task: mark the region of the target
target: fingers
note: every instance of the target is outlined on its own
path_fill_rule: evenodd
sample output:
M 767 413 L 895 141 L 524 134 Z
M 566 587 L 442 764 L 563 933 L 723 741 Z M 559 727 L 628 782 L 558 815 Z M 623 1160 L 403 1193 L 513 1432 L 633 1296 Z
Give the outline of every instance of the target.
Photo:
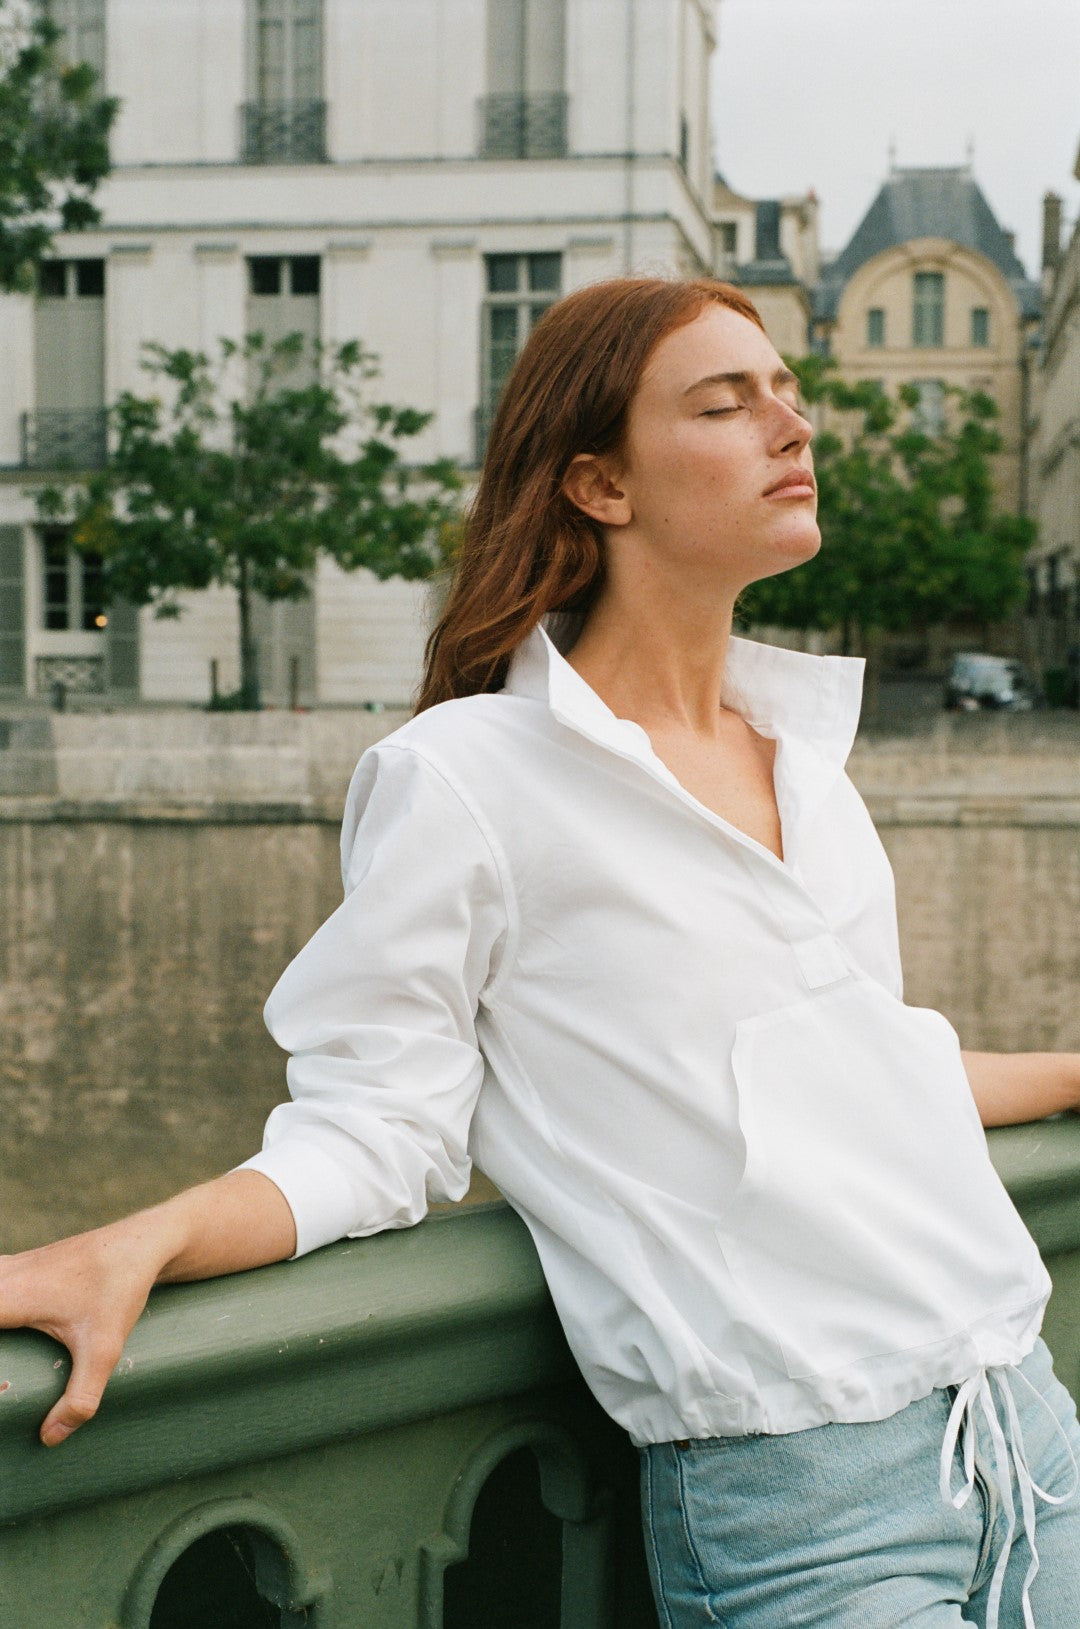
M 52 1447 L 63 1441 L 96 1413 L 107 1383 L 120 1358 L 123 1345 L 91 1335 L 84 1340 L 72 1337 L 70 1341 L 73 1363 L 67 1387 L 42 1424 L 40 1436 L 45 1446 Z

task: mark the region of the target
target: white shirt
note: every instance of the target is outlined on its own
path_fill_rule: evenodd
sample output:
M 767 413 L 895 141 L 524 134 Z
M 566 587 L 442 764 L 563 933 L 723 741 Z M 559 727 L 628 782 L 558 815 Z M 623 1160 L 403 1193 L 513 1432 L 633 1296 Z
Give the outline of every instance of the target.
M 637 1442 L 799 1429 L 828 1421 L 880 1419 L 936 1388 L 1021 1360 L 1033 1344 L 1051 1284 L 1034 1246 L 991 1165 L 954 1031 L 939 1013 L 903 1005 L 892 873 L 865 808 L 843 769 L 858 719 L 862 663 L 731 641 L 724 701 L 777 744 L 775 775 L 784 861 L 695 800 L 656 757 L 642 728 L 613 714 L 538 629 L 516 652 L 505 690 L 430 708 L 363 755 L 350 788 L 342 840 L 346 900 L 284 973 L 266 1005 L 269 1030 L 288 1052 L 291 1101 L 270 1115 L 263 1152 L 247 1163 L 278 1183 L 295 1214 L 300 1254 L 334 1239 L 417 1222 L 430 1201 L 461 1197 L 474 1159 L 528 1222 L 569 1341 L 592 1391 Z

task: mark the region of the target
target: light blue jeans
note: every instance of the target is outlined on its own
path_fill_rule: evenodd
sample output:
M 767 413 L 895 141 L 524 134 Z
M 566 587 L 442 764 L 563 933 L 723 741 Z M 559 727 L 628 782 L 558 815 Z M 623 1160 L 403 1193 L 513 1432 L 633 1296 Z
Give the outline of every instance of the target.
M 1014 1471 L 1012 1483 L 1017 1521 L 997 1613 L 990 1599 L 993 1574 L 1006 1542 L 1007 1525 L 991 1432 L 975 1411 L 975 1488 L 960 1510 L 942 1500 L 938 1467 L 957 1389 L 938 1390 L 881 1422 L 826 1425 L 786 1435 L 724 1438 L 652 1445 L 641 1451 L 642 1499 L 646 1546 L 661 1629 L 958 1629 L 964 1624 L 1024 1629 L 1023 1588 L 1031 1561 Z M 1069 1448 L 1080 1464 L 1080 1437 L 1073 1400 L 1053 1375 L 1049 1352 L 1040 1340 L 1020 1369 L 1050 1410 L 1015 1375 L 1009 1379 L 1032 1479 L 1050 1494 L 1066 1493 L 1075 1479 Z M 1080 1629 L 1080 1501 L 1080 1495 L 1058 1506 L 1036 1501 L 1036 1545 L 1040 1566 L 1029 1593 L 1036 1629 Z M 957 1444 L 952 1491 L 963 1489 L 963 1440 Z

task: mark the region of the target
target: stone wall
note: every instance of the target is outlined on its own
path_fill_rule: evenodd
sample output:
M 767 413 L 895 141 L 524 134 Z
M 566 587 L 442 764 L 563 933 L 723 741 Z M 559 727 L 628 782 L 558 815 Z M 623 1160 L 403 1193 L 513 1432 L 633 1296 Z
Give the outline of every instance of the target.
M 0 757 L 0 959 L 0 1251 L 29 1244 L 155 1199 L 237 1162 L 257 1147 L 265 1114 L 283 1092 L 283 1058 L 262 1028 L 261 1007 L 279 972 L 338 902 L 337 819 L 352 762 L 363 746 L 397 722 L 390 714 L 221 716 L 145 713 L 16 720 Z M 1007 1050 L 1080 1047 L 1080 733 L 1075 720 L 952 720 L 920 736 L 862 740 L 851 768 L 877 820 L 896 872 L 909 1001 L 945 1010 L 969 1047 Z

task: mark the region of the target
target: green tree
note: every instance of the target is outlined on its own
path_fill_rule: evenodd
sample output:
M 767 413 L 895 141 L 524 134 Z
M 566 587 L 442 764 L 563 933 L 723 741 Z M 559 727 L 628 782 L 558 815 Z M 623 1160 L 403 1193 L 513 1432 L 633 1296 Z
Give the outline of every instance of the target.
M 86 64 L 66 64 L 59 48 L 61 32 L 34 0 L 0 0 L 0 291 L 28 291 L 33 288 L 37 266 L 49 249 L 56 230 L 77 231 L 101 219 L 92 199 L 97 185 L 109 170 L 108 134 L 119 104 L 116 99 L 99 95 L 94 70 Z
M 37 495 L 42 518 L 70 520 L 76 547 L 101 556 L 105 596 L 153 607 L 159 617 L 179 616 L 182 593 L 223 584 L 237 591 L 241 685 L 236 705 L 259 706 L 257 654 L 252 627 L 252 595 L 272 600 L 305 598 L 320 554 L 349 570 L 364 566 L 380 577 L 425 578 L 443 566 L 456 534 L 460 477 L 450 459 L 406 465 L 400 447 L 428 424 L 431 414 L 368 400 L 368 385 L 377 374 L 374 358 L 356 341 L 332 347 L 309 343 L 297 332 L 271 345 L 255 332 L 239 343 L 222 339 L 217 361 L 200 352 L 147 345 L 144 365 L 165 389 L 149 398 L 126 391 L 111 410 L 112 447 L 104 468 Z
M 741 621 L 805 629 L 839 628 L 845 653 L 856 646 L 874 660 L 880 634 L 959 620 L 992 621 L 1004 616 L 1025 594 L 1023 558 L 1036 533 L 1031 520 L 995 511 L 991 459 L 1001 446 L 996 405 L 987 394 L 946 387 L 944 424 L 933 434 L 922 425 L 917 386 L 903 386 L 895 400 L 874 383 L 851 384 L 838 377 L 832 360 L 813 355 L 794 364 L 806 403 L 826 406 L 830 425 L 814 439 L 823 545 L 817 558 L 800 569 L 753 585 L 740 600 Z

